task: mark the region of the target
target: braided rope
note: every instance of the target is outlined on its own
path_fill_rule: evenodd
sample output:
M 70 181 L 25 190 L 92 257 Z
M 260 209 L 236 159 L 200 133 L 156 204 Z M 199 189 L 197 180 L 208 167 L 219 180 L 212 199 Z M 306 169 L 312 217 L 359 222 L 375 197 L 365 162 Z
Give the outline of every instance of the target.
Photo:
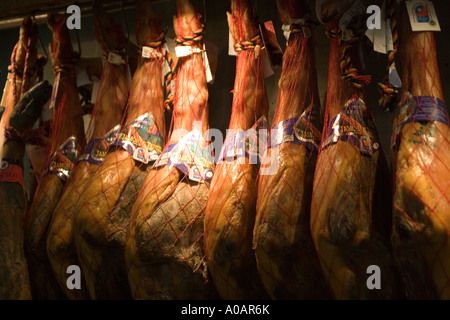
M 343 41 L 340 31 L 335 29 L 326 30 L 326 35 L 331 39 L 339 39 L 339 44 L 342 50 L 341 55 L 340 67 L 342 75 L 341 79 L 358 89 L 362 88 L 363 85 L 368 85 L 371 81 L 371 75 L 359 75 L 357 68 L 353 64 L 350 54 L 350 51 L 353 47 L 360 39 L 361 35 L 359 34 L 354 36 L 351 40 L 347 41 Z
M 296 34 L 301 33 L 306 38 L 310 38 L 312 34 L 312 26 L 311 28 L 312 23 L 309 19 L 302 23 L 292 23 L 290 26 L 290 34 Z
M 75 64 L 62 64 L 54 67 L 54 72 L 57 73 L 63 72 L 66 71 L 73 71 L 75 68 Z
M 164 105 L 167 111 L 169 111 L 173 109 L 175 98 L 175 93 L 172 89 L 172 81 L 175 81 L 177 70 L 177 65 L 175 65 L 174 61 L 169 51 L 166 51 L 164 57 L 166 60 L 170 68 L 170 72 L 166 75 L 165 76 L 165 85 L 166 83 L 165 98 Z
M 160 47 L 164 44 L 165 40 L 165 32 L 162 32 L 157 39 L 145 45 L 148 47 L 152 47 L 150 48 L 156 49 Z
M 164 77 L 164 83 L 170 85 L 164 85 L 165 89 L 164 96 L 165 94 L 164 106 L 167 111 L 169 111 L 173 108 L 174 100 L 174 93 L 172 90 L 171 81 L 175 79 L 176 67 L 169 51 L 165 50 L 163 58 L 168 62 L 170 69 L 169 73 Z M 165 41 L 166 33 L 162 32 L 157 40 L 150 42 L 145 46 L 155 49 L 161 48 Z
M 240 52 L 246 50 L 252 50 L 256 48 L 256 46 L 261 44 L 261 35 L 259 34 L 258 33 L 255 37 L 250 40 L 247 40 L 240 43 L 237 43 L 234 45 L 235 49 L 236 52 Z
M 178 65 L 175 64 L 170 52 L 166 51 L 164 56 L 170 68 L 170 72 L 165 75 L 165 95 L 164 106 L 167 111 L 171 111 L 173 109 L 175 98 L 175 93 L 172 89 L 172 82 L 176 80 Z M 203 23 L 198 30 L 194 31 L 191 35 L 185 36 L 179 36 L 175 37 L 175 41 L 178 46 L 191 46 L 200 43 L 203 39 L 203 35 L 205 27 Z
M 180 46 L 191 46 L 195 44 L 195 43 L 199 43 L 203 38 L 204 26 L 203 23 L 198 30 L 194 31 L 192 35 L 184 36 L 179 36 L 175 37 L 175 42 Z
M 395 87 L 390 83 L 389 78 L 389 72 L 391 68 L 395 68 L 396 64 L 395 59 L 398 48 L 398 35 L 397 20 L 395 14 L 395 0 L 388 0 L 387 6 L 388 10 L 387 12 L 387 16 L 390 20 L 393 42 L 393 50 L 389 51 L 388 58 L 388 66 L 386 70 L 385 77 L 383 82 L 378 83 L 378 88 L 382 96 L 379 100 L 379 104 L 383 107 L 384 111 L 392 111 L 393 107 L 392 103 L 394 99 L 399 93 L 399 89 Z

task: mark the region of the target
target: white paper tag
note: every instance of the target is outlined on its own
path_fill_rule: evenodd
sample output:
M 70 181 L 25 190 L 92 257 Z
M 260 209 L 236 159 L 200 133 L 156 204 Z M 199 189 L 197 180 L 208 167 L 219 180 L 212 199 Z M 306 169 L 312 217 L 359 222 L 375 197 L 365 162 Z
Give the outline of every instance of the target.
M 289 40 L 290 34 L 291 32 L 290 27 L 292 26 L 288 25 L 282 25 L 282 28 L 283 34 L 286 40 L 286 44 Z
M 203 62 L 206 74 L 207 83 L 208 83 L 212 84 L 214 79 L 212 74 L 208 58 L 208 55 L 206 51 L 206 47 L 204 43 L 203 46 Z
M 175 52 L 177 57 L 183 57 L 191 55 L 195 53 L 201 53 L 202 51 L 201 49 L 197 48 L 193 48 L 190 46 L 178 46 L 176 47 L 175 48 Z
M 386 21 L 385 27 L 386 25 L 386 48 L 387 52 L 394 50 L 393 39 L 392 31 L 391 26 L 391 21 L 392 20 L 388 19 Z
M 400 78 L 396 69 L 397 68 L 391 67 L 389 69 L 389 81 L 391 85 L 397 88 L 399 88 L 402 86 L 402 82 Z
M 381 29 L 367 29 L 366 35 L 373 43 L 373 47 L 374 51 L 381 53 L 386 54 L 394 49 L 393 44 L 393 40 L 391 27 L 391 23 L 390 19 L 386 19 L 386 11 L 385 7 L 386 5 L 386 1 L 384 1 L 381 10 L 380 19 L 380 23 Z
M 213 43 L 205 39 L 204 41 L 205 47 L 204 47 L 207 54 L 207 63 L 209 67 L 211 74 L 211 84 L 214 83 L 215 76 L 217 71 L 218 62 L 219 48 Z
M 380 21 L 380 25 L 381 29 L 373 29 L 373 39 L 374 51 L 385 54 L 388 52 L 387 49 L 387 35 L 388 31 L 386 29 L 387 25 L 386 16 L 386 8 L 385 10 L 386 1 L 384 1 L 381 8 Z
M 172 95 L 175 95 L 176 87 L 176 82 L 175 80 L 171 80 L 171 83 L 170 83 Z
M 108 62 L 117 65 L 126 64 L 126 61 L 120 55 L 113 52 L 109 52 L 108 55 Z
M 145 46 L 143 46 L 142 49 L 142 57 L 151 59 L 152 58 L 161 58 L 163 57 L 162 53 L 161 53 L 157 50 L 153 48 Z
M 164 80 L 168 73 L 169 74 L 171 72 L 171 68 L 167 59 L 165 59 L 163 60 L 162 73 L 162 81 L 164 84 Z M 165 58 L 166 53 L 170 52 L 166 44 L 164 44 L 163 47 L 163 55 Z
M 266 42 L 264 38 L 264 33 L 263 33 L 261 25 L 259 25 L 260 35 L 261 35 L 262 47 L 261 51 L 263 68 L 264 73 L 264 77 L 267 78 L 273 75 L 274 73 L 271 60 L 270 61 L 269 53 L 266 47 Z
M 291 19 L 291 25 L 282 25 L 282 29 L 284 37 L 285 37 L 287 42 L 289 41 L 289 39 L 291 31 L 290 29 L 292 24 L 303 24 L 307 21 L 304 19 Z
M 270 60 L 269 55 L 266 48 L 264 46 L 261 51 L 263 67 L 264 75 L 265 78 L 267 78 L 273 75 L 274 73 Z
M 230 31 L 229 30 L 229 35 L 228 50 L 228 54 L 231 56 L 237 56 L 237 52 L 235 50 L 234 44 L 235 46 L 234 40 L 232 36 Z
M 406 4 L 411 25 L 412 31 L 441 31 L 439 23 L 433 3 L 431 1 L 423 0 L 414 0 L 410 1 L 406 1 Z

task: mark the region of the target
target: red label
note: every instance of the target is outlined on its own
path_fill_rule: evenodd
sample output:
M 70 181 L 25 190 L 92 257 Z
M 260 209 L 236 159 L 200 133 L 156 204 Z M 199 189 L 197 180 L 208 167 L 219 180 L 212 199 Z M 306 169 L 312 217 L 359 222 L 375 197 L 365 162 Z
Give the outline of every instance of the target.
M 14 182 L 18 183 L 23 187 L 24 187 L 23 178 L 23 171 L 21 167 L 17 165 L 12 165 L 5 161 L 2 161 L 0 167 L 0 182 Z

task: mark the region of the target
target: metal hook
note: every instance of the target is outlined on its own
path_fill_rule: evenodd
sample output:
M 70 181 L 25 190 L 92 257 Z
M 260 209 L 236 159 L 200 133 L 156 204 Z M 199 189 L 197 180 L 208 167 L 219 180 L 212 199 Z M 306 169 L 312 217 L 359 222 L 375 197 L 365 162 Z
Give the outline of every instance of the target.
M 44 53 L 45 58 L 48 59 L 48 54 L 46 49 L 38 33 L 38 41 Z
M 44 53 L 44 56 L 47 60 L 49 56 L 40 36 L 39 32 L 37 32 L 37 36 L 38 42 Z M 33 10 L 31 14 L 32 21 L 37 24 L 36 15 L 37 10 Z
M 82 51 L 81 48 L 81 44 L 79 36 L 79 33 L 77 28 L 75 28 L 75 32 L 77 41 L 78 51 L 78 59 L 81 58 Z M 75 5 L 79 6 L 79 2 L 77 2 L 79 1 L 75 2 Z
M 124 22 L 126 34 L 126 42 L 130 41 L 129 40 L 129 30 L 127 21 L 125 12 L 124 7 L 124 0 L 122 0 L 121 3 L 121 9 Z

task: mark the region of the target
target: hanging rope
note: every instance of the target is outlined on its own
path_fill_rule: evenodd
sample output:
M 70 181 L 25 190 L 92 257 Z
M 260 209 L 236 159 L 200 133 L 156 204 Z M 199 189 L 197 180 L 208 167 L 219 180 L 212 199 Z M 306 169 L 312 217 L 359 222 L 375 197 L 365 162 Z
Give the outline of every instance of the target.
M 204 25 L 202 24 L 198 30 L 194 31 L 192 35 L 186 36 L 178 36 L 175 38 L 175 42 L 180 46 L 191 46 L 199 42 L 203 39 Z
M 346 82 L 359 89 L 364 85 L 370 84 L 371 80 L 371 75 L 359 75 L 357 68 L 353 64 L 350 54 L 351 50 L 354 46 L 360 40 L 361 34 L 360 32 L 351 39 L 352 40 L 347 41 L 343 41 L 342 36 L 340 30 L 336 29 L 325 30 L 328 38 L 333 39 L 339 39 L 339 44 L 342 50 L 341 56 L 340 67 L 342 75 L 342 79 Z
M 394 98 L 398 95 L 399 89 L 391 84 L 389 80 L 390 69 L 396 67 L 395 59 L 398 47 L 398 33 L 397 22 L 395 14 L 395 0 L 388 0 L 387 5 L 387 17 L 390 21 L 391 28 L 393 41 L 393 50 L 389 51 L 388 58 L 388 65 L 383 82 L 378 83 L 378 88 L 382 96 L 379 100 L 379 104 L 383 107 L 384 111 L 392 111 Z
M 164 106 L 167 111 L 171 111 L 173 109 L 175 97 L 175 93 L 172 84 L 175 81 L 178 68 L 178 65 L 175 64 L 170 52 L 166 51 L 164 56 L 169 66 L 170 70 L 165 76 L 165 97 Z M 202 41 L 205 27 L 203 23 L 198 30 L 194 31 L 191 35 L 185 36 L 177 36 L 175 39 L 177 46 L 191 46 Z
M 171 81 L 175 79 L 176 69 L 174 62 L 170 53 L 167 49 L 164 53 L 164 58 L 167 62 L 169 66 L 170 71 L 164 76 L 165 97 L 164 102 L 164 106 L 167 111 L 169 111 L 172 109 L 174 101 L 174 93 L 171 85 Z M 148 47 L 155 49 L 160 48 L 165 43 L 165 39 L 166 33 L 162 32 L 158 39 L 147 44 Z
M 166 51 L 164 57 L 166 60 L 169 66 L 170 70 L 165 76 L 165 82 L 164 82 L 166 85 L 164 106 L 167 111 L 171 111 L 174 105 L 175 93 L 172 87 L 172 81 L 175 81 L 175 77 L 177 72 L 177 66 L 176 66 L 172 57 L 169 51 Z
M 258 33 L 255 37 L 250 40 L 241 42 L 242 43 L 237 43 L 234 45 L 235 49 L 236 52 L 240 52 L 244 50 L 251 50 L 256 48 L 256 46 L 261 44 L 261 35 L 259 34 Z
M 304 36 L 309 38 L 311 35 L 311 24 L 309 20 L 308 20 L 304 23 L 292 23 L 290 26 L 290 34 L 295 34 L 302 33 Z

